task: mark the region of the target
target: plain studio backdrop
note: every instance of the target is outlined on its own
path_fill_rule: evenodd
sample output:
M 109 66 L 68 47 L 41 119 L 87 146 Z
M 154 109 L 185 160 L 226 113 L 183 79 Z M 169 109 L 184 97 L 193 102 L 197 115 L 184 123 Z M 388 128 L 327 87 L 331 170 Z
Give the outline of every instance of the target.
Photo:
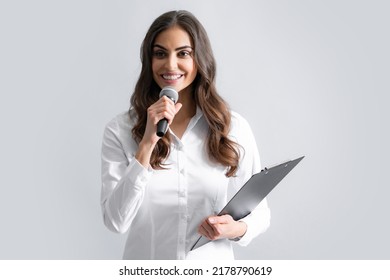
M 235 248 L 238 259 L 390 259 L 389 190 L 389 82 L 390 72 L 389 5 L 387 1 L 225 1 L 139 1 L 110 0 L 22 1 L 2 1 L 0 5 L 0 80 L 1 148 L 0 259 L 121 259 L 126 235 L 114 234 L 104 227 L 100 207 L 100 150 L 104 125 L 117 114 L 128 109 L 130 96 L 140 71 L 139 48 L 146 31 L 155 18 L 168 10 L 187 9 L 197 16 L 208 32 L 217 61 L 217 85 L 220 93 L 232 107 L 249 121 L 256 137 L 263 167 L 303 155 L 307 156 L 268 197 L 272 213 L 271 228 L 245 248 Z

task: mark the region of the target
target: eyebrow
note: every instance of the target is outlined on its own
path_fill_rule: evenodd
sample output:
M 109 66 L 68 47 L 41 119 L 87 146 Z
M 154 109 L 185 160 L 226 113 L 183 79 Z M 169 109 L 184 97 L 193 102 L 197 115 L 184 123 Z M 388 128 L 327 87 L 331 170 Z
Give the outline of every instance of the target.
M 194 49 L 190 46 L 186 45 L 179 47 L 174 50 L 177 51 L 184 49 L 189 49 L 187 48 Z M 163 49 L 163 50 L 167 50 L 166 48 L 158 44 L 156 44 L 152 47 L 157 47 Z

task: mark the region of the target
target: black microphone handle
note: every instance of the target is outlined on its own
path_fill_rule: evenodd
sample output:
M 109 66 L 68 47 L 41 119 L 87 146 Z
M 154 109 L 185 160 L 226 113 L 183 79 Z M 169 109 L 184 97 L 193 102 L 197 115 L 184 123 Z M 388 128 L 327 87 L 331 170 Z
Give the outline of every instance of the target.
M 179 98 L 178 93 L 174 88 L 167 86 L 162 89 L 159 95 L 159 98 L 162 98 L 164 96 L 169 97 L 167 98 L 171 99 L 175 105 L 178 99 Z M 157 127 L 156 133 L 158 137 L 163 137 L 166 131 L 167 131 L 168 121 L 165 117 L 158 122 Z
M 160 120 L 157 125 L 157 130 L 156 132 L 157 136 L 162 137 L 163 137 L 167 129 L 168 124 L 168 120 L 165 118 L 164 118 Z

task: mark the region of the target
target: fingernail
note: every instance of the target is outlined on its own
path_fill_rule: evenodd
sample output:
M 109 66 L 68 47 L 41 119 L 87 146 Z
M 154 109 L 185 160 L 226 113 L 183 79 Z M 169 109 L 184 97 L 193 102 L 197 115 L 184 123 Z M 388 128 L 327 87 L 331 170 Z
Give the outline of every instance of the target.
M 212 223 L 216 222 L 215 221 L 215 219 L 213 218 L 209 218 L 209 222 Z

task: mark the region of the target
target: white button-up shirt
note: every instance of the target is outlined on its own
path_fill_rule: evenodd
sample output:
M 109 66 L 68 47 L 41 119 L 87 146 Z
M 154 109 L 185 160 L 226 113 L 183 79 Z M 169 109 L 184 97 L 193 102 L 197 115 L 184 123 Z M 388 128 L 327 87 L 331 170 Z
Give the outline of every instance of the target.
M 239 167 L 236 177 L 227 178 L 225 175 L 227 168 L 210 160 L 207 151 L 206 142 L 208 131 L 208 126 L 201 110 L 197 108 L 196 114 L 191 120 L 181 139 L 177 138 L 171 130 L 172 137 L 171 150 L 166 162 L 168 169 L 162 170 L 145 169 L 134 157 L 139 145 L 133 140 L 131 130 L 135 122 L 126 112 L 119 115 L 107 124 L 104 132 L 102 150 L 102 181 L 101 204 L 105 225 L 112 231 L 122 233 L 128 232 L 123 258 L 128 259 L 234 259 L 231 240 L 225 239 L 214 241 L 192 251 L 189 250 L 199 237 L 197 230 L 202 221 L 208 216 L 218 214 L 227 202 L 228 188 L 232 188 L 236 191 L 255 173 L 260 172 L 260 161 L 255 139 L 247 122 L 237 113 L 232 112 L 232 119 L 230 137 L 242 146 Z M 242 220 L 247 224 L 247 232 L 237 243 L 246 246 L 254 237 L 267 230 L 270 220 L 270 212 L 265 198 L 253 212 Z

